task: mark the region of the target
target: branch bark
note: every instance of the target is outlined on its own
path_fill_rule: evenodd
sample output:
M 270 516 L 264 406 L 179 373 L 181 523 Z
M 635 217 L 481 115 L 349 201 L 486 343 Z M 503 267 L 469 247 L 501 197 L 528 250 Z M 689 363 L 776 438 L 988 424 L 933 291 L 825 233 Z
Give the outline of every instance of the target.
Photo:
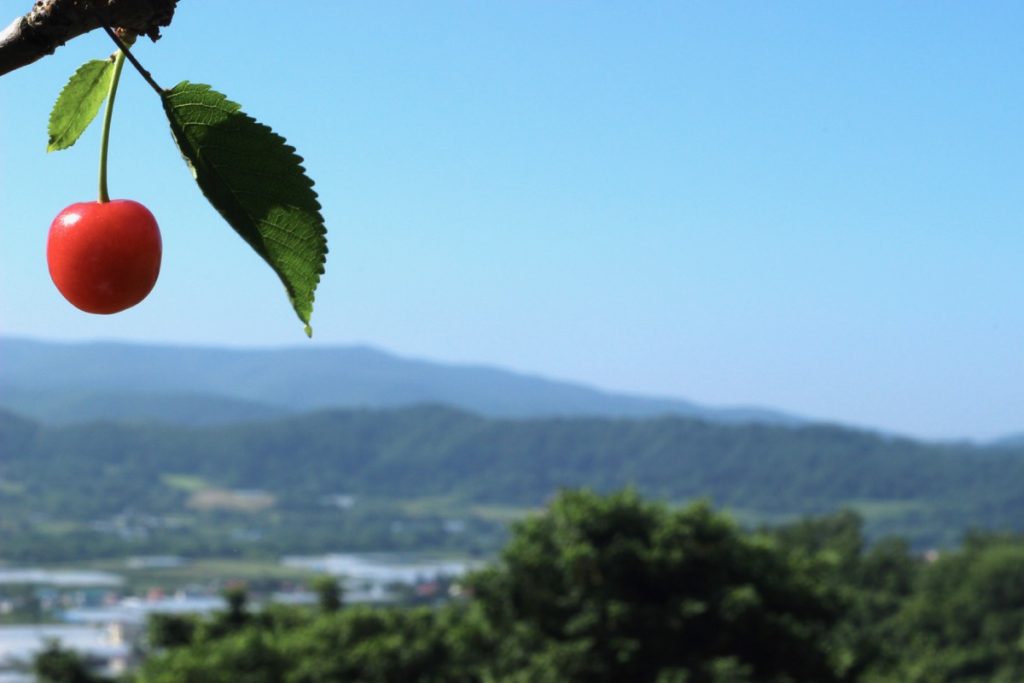
M 6 74 L 50 54 L 70 40 L 100 27 L 103 23 L 158 40 L 160 27 L 170 25 L 178 0 L 36 0 L 32 8 L 26 15 L 17 18 L 0 33 L 0 75 Z

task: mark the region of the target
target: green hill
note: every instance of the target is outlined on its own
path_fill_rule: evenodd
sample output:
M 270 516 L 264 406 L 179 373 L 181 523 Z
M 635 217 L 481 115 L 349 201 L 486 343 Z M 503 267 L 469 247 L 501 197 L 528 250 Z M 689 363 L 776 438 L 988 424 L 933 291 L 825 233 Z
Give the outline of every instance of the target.
M 901 533 L 921 545 L 955 543 L 967 528 L 1024 529 L 1024 449 L 986 450 L 964 445 L 932 445 L 831 426 L 724 425 L 673 417 L 646 419 L 553 418 L 518 420 L 486 418 L 446 408 L 425 406 L 407 409 L 328 411 L 245 425 L 198 428 L 159 425 L 102 423 L 48 428 L 8 415 L 0 417 L 0 514 L 9 520 L 28 511 L 49 520 L 98 520 L 125 512 L 160 516 L 195 512 L 195 489 L 265 492 L 273 501 L 274 515 L 322 515 L 321 499 L 343 493 L 363 500 L 389 501 L 407 511 L 414 502 L 445 517 L 483 508 L 524 509 L 539 505 L 561 487 L 589 487 L 603 492 L 632 484 L 647 495 L 678 502 L 705 496 L 750 521 L 772 521 L 849 506 L 865 515 L 868 534 Z M 219 509 L 250 514 L 249 524 L 258 527 L 260 511 L 221 493 Z

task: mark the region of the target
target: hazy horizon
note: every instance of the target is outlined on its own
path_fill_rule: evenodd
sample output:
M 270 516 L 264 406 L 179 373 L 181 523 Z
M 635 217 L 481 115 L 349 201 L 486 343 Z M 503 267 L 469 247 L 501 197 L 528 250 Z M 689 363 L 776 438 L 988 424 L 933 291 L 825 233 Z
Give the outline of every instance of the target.
M 54 345 L 119 345 L 163 348 L 250 352 L 301 351 L 319 351 L 363 349 L 401 360 L 454 368 L 470 368 L 492 370 L 541 381 L 571 385 L 611 395 L 631 398 L 676 401 L 691 403 L 696 407 L 717 410 L 736 409 L 762 411 L 790 417 L 809 424 L 833 424 L 841 427 L 900 437 L 905 437 L 927 442 L 975 442 L 981 444 L 1024 436 L 1024 423 L 1018 428 L 984 437 L 959 436 L 939 437 L 880 428 L 876 425 L 854 423 L 830 416 L 795 413 L 778 406 L 748 403 L 714 404 L 693 396 L 636 392 L 605 386 L 583 379 L 534 372 L 527 368 L 508 367 L 496 363 L 447 361 L 433 359 L 370 343 L 360 342 L 313 345 L 303 343 L 265 344 L 256 345 L 234 344 L 177 343 L 153 341 L 134 341 L 102 338 L 88 339 L 48 339 L 37 337 L 5 335 L 0 334 L 0 342 L 4 339 Z

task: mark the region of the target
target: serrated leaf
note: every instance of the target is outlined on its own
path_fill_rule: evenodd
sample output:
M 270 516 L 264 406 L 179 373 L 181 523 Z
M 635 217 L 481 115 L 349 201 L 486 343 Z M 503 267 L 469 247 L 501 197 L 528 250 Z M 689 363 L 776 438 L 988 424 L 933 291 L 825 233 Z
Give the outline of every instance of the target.
M 301 159 L 283 138 L 241 111 L 240 106 L 208 86 L 185 81 L 164 92 L 163 103 L 174 138 L 204 195 L 232 227 L 272 268 L 283 282 L 296 314 L 306 325 L 306 334 L 312 334 L 309 325 L 315 290 L 323 271 L 327 252 L 326 231 L 312 180 L 305 173 Z
M 73 145 L 94 119 L 107 95 L 114 66 L 112 59 L 87 61 L 73 74 L 59 95 L 50 114 L 48 129 L 49 138 L 47 152 L 66 149 Z

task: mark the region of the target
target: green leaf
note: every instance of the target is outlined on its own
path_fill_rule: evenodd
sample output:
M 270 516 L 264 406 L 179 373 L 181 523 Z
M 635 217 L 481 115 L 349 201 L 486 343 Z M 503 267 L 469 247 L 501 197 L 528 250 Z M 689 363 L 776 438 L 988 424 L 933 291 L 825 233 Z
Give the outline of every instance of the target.
M 73 74 L 58 97 L 50 114 L 48 129 L 49 138 L 47 152 L 66 149 L 73 145 L 94 119 L 107 95 L 114 64 L 112 59 L 87 61 Z
M 323 272 L 327 252 L 326 231 L 312 180 L 305 173 L 301 159 L 284 139 L 240 110 L 240 106 L 207 86 L 185 81 L 164 92 L 163 103 L 174 138 L 204 195 L 244 240 L 269 264 L 282 280 L 296 314 L 306 325 L 306 334 L 311 335 L 310 321 L 315 289 Z

